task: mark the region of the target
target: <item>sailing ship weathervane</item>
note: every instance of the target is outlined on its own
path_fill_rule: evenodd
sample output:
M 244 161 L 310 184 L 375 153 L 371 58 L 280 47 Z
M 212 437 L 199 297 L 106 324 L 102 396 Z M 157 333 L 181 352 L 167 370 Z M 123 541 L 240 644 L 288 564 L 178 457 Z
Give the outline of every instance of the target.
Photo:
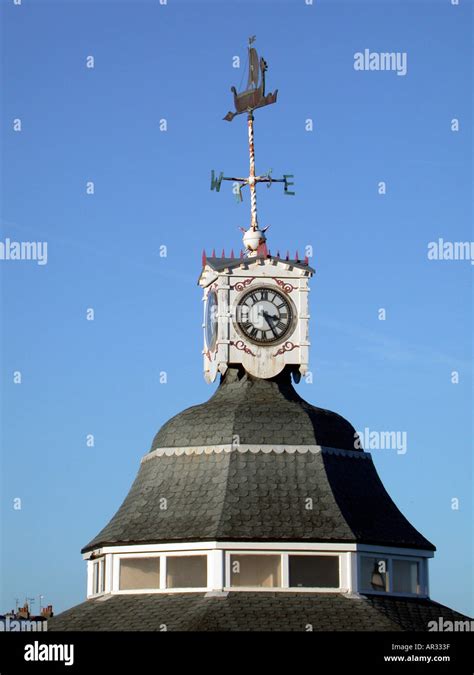
M 250 168 L 248 177 L 225 177 L 222 171 L 218 177 L 212 169 L 211 176 L 211 190 L 220 191 L 222 180 L 234 182 L 236 189 L 237 200 L 242 201 L 242 188 L 248 185 L 250 190 L 251 212 L 251 221 L 249 229 L 240 228 L 244 234 L 243 241 L 248 256 L 256 256 L 259 247 L 265 243 L 266 239 L 265 233 L 269 226 L 260 229 L 258 224 L 257 211 L 256 187 L 258 183 L 266 183 L 268 189 L 273 182 L 284 183 L 284 194 L 289 195 L 296 194 L 288 189 L 294 183 L 289 181 L 293 174 L 284 174 L 282 178 L 271 178 L 272 169 L 263 175 L 255 175 L 254 126 L 254 110 L 274 103 L 277 99 L 278 89 L 273 93 L 265 94 L 265 73 L 268 68 L 266 61 L 262 58 L 259 59 L 256 49 L 252 46 L 255 40 L 255 36 L 251 36 L 248 42 L 248 80 L 246 89 L 239 93 L 235 87 L 231 88 L 234 98 L 235 112 L 228 112 L 223 119 L 230 122 L 235 116 L 247 112 Z

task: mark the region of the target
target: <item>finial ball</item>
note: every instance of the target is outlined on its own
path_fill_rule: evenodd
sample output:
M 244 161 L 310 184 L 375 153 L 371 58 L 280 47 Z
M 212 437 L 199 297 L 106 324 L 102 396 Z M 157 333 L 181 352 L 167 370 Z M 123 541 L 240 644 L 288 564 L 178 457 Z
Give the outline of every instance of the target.
M 263 231 L 258 228 L 254 229 L 250 225 L 249 229 L 244 232 L 243 241 L 245 247 L 249 255 L 256 255 L 259 245 L 265 243 L 266 237 Z

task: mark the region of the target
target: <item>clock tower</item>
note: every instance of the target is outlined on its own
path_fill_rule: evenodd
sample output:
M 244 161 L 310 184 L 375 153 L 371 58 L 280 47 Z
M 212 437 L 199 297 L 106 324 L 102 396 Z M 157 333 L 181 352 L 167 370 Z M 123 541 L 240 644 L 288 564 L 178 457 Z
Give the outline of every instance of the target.
M 218 373 L 224 374 L 230 365 L 242 365 L 249 374 L 262 378 L 271 378 L 278 374 L 287 366 L 291 366 L 295 382 L 305 373 L 308 366 L 308 352 L 309 348 L 308 327 L 309 316 L 308 305 L 309 280 L 314 271 L 308 264 L 307 259 L 301 260 L 271 256 L 263 243 L 257 255 L 238 258 L 203 257 L 203 268 L 199 281 L 204 290 L 203 298 L 204 312 L 204 346 L 203 351 L 205 379 L 209 382 L 214 381 Z
M 244 249 L 236 259 L 231 252 L 230 257 L 207 256 L 203 251 L 203 269 L 198 282 L 203 289 L 204 317 L 204 374 L 207 382 L 213 382 L 220 372 L 223 376 L 230 365 L 241 365 L 251 375 L 261 378 L 273 378 L 289 365 L 296 382 L 307 371 L 309 343 L 308 330 L 309 312 L 308 305 L 309 279 L 315 271 L 308 265 L 308 258 L 301 260 L 296 252 L 296 258 L 272 256 L 267 248 L 265 233 L 269 226 L 260 229 L 258 223 L 256 190 L 258 183 L 265 183 L 269 187 L 275 182 L 283 183 L 285 195 L 294 195 L 288 188 L 294 183 L 288 180 L 294 176 L 286 174 L 280 179 L 272 177 L 271 171 L 263 175 L 255 175 L 254 110 L 276 102 L 277 92 L 265 94 L 265 75 L 267 64 L 263 58 L 259 60 L 255 48 L 251 46 L 255 37 L 249 39 L 249 69 L 247 89 L 239 94 L 233 86 L 235 112 L 228 112 L 224 119 L 230 121 L 242 112 L 247 114 L 249 157 L 249 176 L 244 178 L 227 177 L 211 175 L 211 189 L 220 190 L 222 181 L 232 181 L 235 193 L 242 199 L 242 189 L 248 185 L 250 193 L 250 227 L 246 230 L 242 227 Z

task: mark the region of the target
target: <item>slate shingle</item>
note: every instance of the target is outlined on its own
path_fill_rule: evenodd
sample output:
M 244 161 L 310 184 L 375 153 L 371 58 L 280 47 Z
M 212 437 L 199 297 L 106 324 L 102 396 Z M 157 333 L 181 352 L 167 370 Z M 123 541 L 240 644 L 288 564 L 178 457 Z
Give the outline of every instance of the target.
M 403 516 L 384 489 L 370 457 L 360 449 L 354 450 L 354 427 L 339 415 L 313 406 L 303 400 L 292 387 L 290 372 L 285 372 L 270 380 L 255 379 L 240 369 L 234 368 L 228 370 L 218 389 L 208 402 L 184 411 L 165 424 L 155 437 L 150 451 L 163 448 L 233 444 L 237 435 L 241 446 L 265 443 L 281 446 L 327 446 L 322 453 L 240 452 L 237 448 L 231 452 L 192 454 L 153 455 L 143 463 L 126 499 L 106 527 L 84 548 L 83 552 L 102 545 L 152 543 L 205 540 L 301 541 L 344 542 L 414 547 L 433 550 L 433 546 Z M 162 508 L 162 498 L 167 500 L 166 509 Z
M 230 592 L 224 597 L 207 597 L 203 594 L 194 593 L 180 594 L 136 594 L 107 596 L 103 599 L 89 600 L 66 611 L 48 621 L 48 631 L 160 631 L 164 624 L 169 631 L 306 631 L 309 623 L 314 631 L 408 631 L 427 632 L 429 621 L 437 621 L 441 616 L 445 621 L 467 620 L 465 616 L 431 600 L 385 597 L 371 597 L 351 598 L 339 594 L 275 592 Z
M 220 540 L 355 542 L 370 544 L 405 546 L 433 550 L 433 546 L 413 527 L 398 509 L 385 490 L 369 457 L 362 455 L 337 455 L 324 450 L 318 454 L 253 454 L 234 451 L 230 453 L 174 456 L 156 456 L 143 463 L 127 497 L 111 521 L 82 551 L 86 551 L 101 545 L 152 543 L 171 541 Z M 167 499 L 166 510 L 162 509 L 162 498 Z
M 160 448 L 232 444 L 238 436 L 240 444 L 275 443 L 281 445 L 317 445 L 354 450 L 354 429 L 348 421 L 336 413 L 313 406 L 299 396 L 292 385 L 290 372 L 285 371 L 273 379 L 265 380 L 253 377 L 241 369 L 231 368 L 227 372 L 216 392 L 206 403 L 188 408 L 165 423 L 156 435 L 152 443 L 151 451 Z

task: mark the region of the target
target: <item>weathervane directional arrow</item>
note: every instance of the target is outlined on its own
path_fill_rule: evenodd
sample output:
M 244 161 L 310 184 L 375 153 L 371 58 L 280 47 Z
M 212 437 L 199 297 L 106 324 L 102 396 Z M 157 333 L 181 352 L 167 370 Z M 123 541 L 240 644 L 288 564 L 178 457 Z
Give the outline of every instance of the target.
M 242 201 L 241 191 L 244 186 L 249 185 L 251 192 L 255 190 L 257 183 L 266 183 L 268 188 L 270 188 L 272 183 L 284 183 L 284 194 L 289 195 L 295 195 L 295 192 L 288 189 L 291 186 L 295 184 L 288 179 L 295 177 L 291 174 L 283 174 L 283 178 L 274 178 L 271 176 L 272 170 L 271 168 L 265 175 L 257 176 L 251 174 L 247 177 L 225 177 L 222 171 L 218 177 L 213 169 L 211 172 L 211 190 L 220 191 L 222 181 L 230 181 L 238 184 L 238 191 L 237 196 L 239 201 Z

